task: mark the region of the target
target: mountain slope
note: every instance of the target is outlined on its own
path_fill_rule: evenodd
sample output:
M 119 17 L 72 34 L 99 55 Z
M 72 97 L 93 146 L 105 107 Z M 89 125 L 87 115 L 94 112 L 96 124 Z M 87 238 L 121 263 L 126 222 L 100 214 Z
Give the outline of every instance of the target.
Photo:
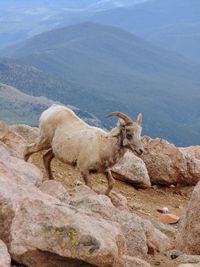
M 96 0 L 84 0 L 74 1 L 70 0 L 50 1 L 18 1 L 10 0 L 0 2 L 1 17 L 0 40 L 0 49 L 14 43 L 24 40 L 39 33 L 60 27 L 83 22 L 90 21 L 107 24 L 114 26 L 120 27 L 140 36 L 145 39 L 150 41 L 155 44 L 168 49 L 176 51 L 194 60 L 200 62 L 200 51 L 199 47 L 200 39 L 200 4 L 199 0 L 143 0 L 125 0 L 121 1 L 115 0 L 100 1 Z
M 20 89 L 23 92 L 33 96 L 45 96 L 55 101 L 59 101 L 66 105 L 78 106 L 81 110 L 85 110 L 91 113 L 95 110 L 97 114 L 101 115 L 100 119 L 104 121 L 103 127 L 109 127 L 109 120 L 104 120 L 107 113 L 115 108 L 119 109 L 119 103 L 115 100 L 109 100 L 105 97 L 96 95 L 86 91 L 83 86 L 76 82 L 72 82 L 69 77 L 66 82 L 56 77 L 56 75 L 50 75 L 44 72 L 33 66 L 24 64 L 19 64 L 18 60 L 12 59 L 0 59 L 0 82 L 13 86 Z M 126 110 L 126 107 L 123 108 Z
M 90 20 L 111 25 L 120 27 L 138 35 L 145 39 L 150 41 L 155 44 L 180 53 L 187 57 L 200 62 L 200 0 L 169 0 L 165 1 L 159 0 L 153 0 L 136 6 L 125 8 L 117 8 L 97 13 L 99 14 L 94 14 Z
M 38 97 L 31 96 L 24 93 L 14 87 L 6 85 L 7 84 L 0 83 L 0 120 L 3 120 L 10 124 L 24 123 L 29 125 L 38 126 L 39 117 L 43 111 L 53 104 L 56 103 L 61 104 L 42 96 Z M 97 126 L 99 127 L 103 127 L 99 119 L 92 114 L 85 111 L 79 109 L 73 106 L 69 106 L 75 113 L 85 121 L 91 125 Z
M 127 32 L 117 28 L 100 25 L 92 23 L 85 23 L 52 31 L 39 35 L 4 51 L 4 56 L 9 56 L 16 59 L 22 64 L 29 64 L 57 78 L 67 84 L 79 85 L 79 89 L 71 88 L 79 95 L 74 94 L 74 105 L 78 106 L 93 113 L 99 117 L 106 123 L 109 120 L 103 119 L 106 113 L 115 110 L 121 110 L 132 115 L 140 111 L 144 113 L 144 133 L 154 136 L 158 136 L 166 138 L 180 145 L 182 145 L 200 142 L 199 132 L 200 126 L 197 120 L 200 112 L 199 106 L 200 98 L 199 88 L 200 84 L 199 71 L 199 66 L 189 61 L 174 53 L 159 48 Z M 63 98 L 62 102 L 66 103 L 68 97 L 67 93 L 63 93 Z M 53 99 L 57 99 L 56 91 L 50 93 L 54 93 Z M 80 98 L 80 90 L 83 94 Z M 46 92 L 48 97 L 50 92 Z
M 122 3 L 117 0 L 109 0 L 105 1 L 93 0 L 58 0 L 60 1 L 52 0 L 49 1 L 45 0 L 38 0 L 32 1 L 22 0 L 18 1 L 14 0 L 2 0 L 0 3 L 1 16 L 0 39 L 0 49 L 8 46 L 45 31 L 75 23 L 82 22 L 100 11 L 109 9 L 117 7 L 122 4 Z M 143 0 L 123 0 L 123 5 L 132 5 L 143 2 Z

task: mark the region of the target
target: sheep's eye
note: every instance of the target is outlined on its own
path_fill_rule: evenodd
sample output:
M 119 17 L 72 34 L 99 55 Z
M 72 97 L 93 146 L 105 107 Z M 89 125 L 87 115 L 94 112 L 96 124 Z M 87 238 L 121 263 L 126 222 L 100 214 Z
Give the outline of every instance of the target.
M 130 140 L 131 140 L 133 136 L 131 134 L 127 134 L 127 139 Z

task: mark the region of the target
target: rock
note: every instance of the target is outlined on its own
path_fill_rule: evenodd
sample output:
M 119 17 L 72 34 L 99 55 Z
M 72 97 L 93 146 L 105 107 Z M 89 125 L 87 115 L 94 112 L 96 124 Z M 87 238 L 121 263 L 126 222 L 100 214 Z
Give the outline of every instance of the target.
M 103 195 L 99 195 L 92 190 L 86 186 L 79 186 L 71 197 L 70 200 L 70 204 L 87 214 L 89 214 L 99 219 L 103 218 L 110 221 L 119 223 L 122 231 L 126 239 L 127 249 L 127 254 L 131 256 L 142 256 L 146 255 L 148 250 L 147 246 L 147 242 L 146 238 L 145 233 L 141 219 L 137 216 L 132 214 L 126 210 L 120 210 L 115 207 L 114 206 L 111 201 L 107 196 Z
M 179 217 L 173 214 L 167 213 L 169 214 L 163 214 L 159 217 L 159 221 L 163 223 L 169 224 L 173 224 L 177 223 L 180 219 Z
M 127 151 L 123 158 L 121 158 L 119 162 L 112 168 L 112 171 L 114 178 L 122 181 L 130 183 L 138 187 L 145 188 L 150 187 L 151 183 L 149 177 L 148 172 L 144 163 L 142 159 L 139 158 L 132 153 Z
M 155 228 L 156 228 L 166 235 L 166 236 L 171 237 L 175 238 L 173 237 L 175 237 L 177 233 L 177 229 L 170 225 L 157 221 L 154 220 L 152 221 L 151 222 Z
M 143 220 L 145 232 L 147 239 L 148 250 L 154 252 L 163 252 L 168 250 L 172 248 L 172 245 L 170 240 L 166 235 L 156 228 L 155 228 L 151 222 L 147 220 Z
M 23 158 L 24 151 L 26 144 L 27 144 L 25 139 L 9 126 L 4 122 L 0 121 L 0 141 L 6 145 L 11 151 L 12 149 L 12 154 L 20 158 Z
M 81 186 L 76 188 L 76 192 L 74 192 L 70 199 L 70 204 L 81 210 L 85 213 L 89 213 L 98 218 L 102 218 L 119 223 L 122 231 L 126 239 L 127 247 L 127 254 L 130 256 L 144 257 L 147 254 L 149 246 L 153 246 L 156 251 L 163 251 L 171 247 L 170 241 L 168 237 L 153 226 L 148 220 L 144 220 L 124 209 L 120 210 L 114 207 L 112 203 L 108 197 L 104 195 L 98 195 L 92 190 L 85 186 Z
M 145 149 L 143 154 L 141 157 L 146 165 L 150 178 L 152 184 L 158 184 L 169 185 L 173 184 L 188 185 L 195 185 L 200 179 L 200 161 L 180 151 L 175 145 L 171 144 L 165 140 L 157 138 L 155 139 L 145 136 L 142 141 Z
M 22 263 L 29 267 L 95 267 L 95 266 L 85 262 L 78 260 L 71 259 L 63 257 L 60 256 L 49 252 L 45 252 L 36 250 L 37 251 L 31 251 L 27 253 L 24 254 L 21 258 Z
M 10 267 L 11 263 L 11 259 L 6 246 L 4 242 L 0 240 L 0 267 Z
M 43 251 L 47 251 L 64 257 L 84 261 L 99 266 L 114 266 L 118 267 L 117 263 L 122 256 L 126 251 L 125 240 L 118 224 L 113 222 L 111 223 L 102 219 L 98 219 L 80 212 L 75 208 L 63 203 L 47 194 L 42 193 L 37 187 L 24 184 L 13 176 L 12 178 L 0 176 L 0 212 L 1 216 L 0 227 L 0 236 L 7 242 L 12 258 L 21 263 L 24 255 L 36 250 Z
M 113 189 L 110 194 L 110 198 L 114 206 L 120 209 L 128 209 L 128 202 L 126 197 L 119 193 L 116 193 Z
M 62 186 L 62 184 L 54 180 L 47 180 L 42 183 L 42 184 L 39 188 L 42 192 L 50 195 L 54 197 L 59 199 L 62 202 L 69 203 L 69 194 L 66 189 Z
M 22 184 L 30 184 L 38 186 L 42 183 L 43 176 L 40 170 L 32 164 L 28 163 L 23 160 L 13 156 L 12 151 L 8 150 L 6 146 L 2 143 L 0 143 L 0 175 L 13 179 L 11 178 L 15 175 L 15 179 L 19 179 Z
M 14 125 L 10 126 L 10 130 L 11 129 L 18 134 L 24 138 L 28 144 L 34 143 L 38 137 L 39 135 L 39 129 L 35 127 L 32 127 L 27 125 L 21 124 L 16 124 L 18 125 Z
M 176 260 L 177 263 L 187 263 L 198 264 L 196 263 L 200 264 L 200 255 L 193 255 L 181 254 L 181 256 L 180 254 Z
M 169 208 L 168 207 L 164 207 L 162 208 L 158 208 L 157 211 L 161 213 L 165 213 L 164 214 L 169 212 Z
M 177 266 L 179 267 L 200 267 L 200 264 L 192 264 L 188 263 L 186 264 L 181 264 Z
M 180 251 L 175 249 L 171 250 L 168 250 L 165 254 L 166 256 L 173 260 L 178 258 L 181 254 L 184 254 Z
M 199 206 L 200 200 L 200 181 L 195 187 L 188 205 L 185 216 L 182 218 L 177 237 L 176 242 L 177 248 L 184 252 L 188 254 L 200 254 L 200 210 Z
M 200 160 L 200 146 L 190 146 L 188 147 L 179 147 L 179 150 L 183 153 L 190 156 Z
M 123 257 L 124 261 L 124 267 L 151 267 L 151 265 L 145 261 L 135 257 L 125 256 Z

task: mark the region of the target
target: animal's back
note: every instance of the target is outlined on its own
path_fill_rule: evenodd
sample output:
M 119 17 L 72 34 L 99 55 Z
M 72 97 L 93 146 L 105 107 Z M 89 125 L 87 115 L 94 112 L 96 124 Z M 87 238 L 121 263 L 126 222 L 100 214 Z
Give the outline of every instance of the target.
M 88 127 L 90 127 L 78 117 L 76 115 L 72 110 L 64 106 L 60 105 L 54 104 L 42 113 L 40 119 L 39 125 L 40 133 L 41 138 L 45 138 L 50 144 L 52 140 L 56 129 L 58 128 L 56 127 L 63 127 L 62 125 L 68 126 L 70 129 L 70 127 L 79 126 L 87 128 Z

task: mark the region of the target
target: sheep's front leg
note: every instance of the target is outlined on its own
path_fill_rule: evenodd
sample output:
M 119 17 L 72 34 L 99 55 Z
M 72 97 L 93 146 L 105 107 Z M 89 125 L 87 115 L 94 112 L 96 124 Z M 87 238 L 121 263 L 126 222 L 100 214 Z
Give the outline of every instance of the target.
M 46 172 L 49 179 L 53 179 L 53 177 L 51 167 L 51 162 L 52 160 L 55 156 L 52 150 L 53 149 L 49 149 L 43 156 L 43 161 Z
M 114 178 L 112 176 L 111 171 L 112 170 L 108 169 L 105 174 L 106 174 L 107 179 L 108 183 L 108 187 L 105 194 L 106 194 L 108 197 L 110 193 L 114 186 L 115 182 Z
M 81 173 L 83 178 L 86 185 L 92 189 L 92 187 L 89 177 L 89 172 L 83 172 Z

